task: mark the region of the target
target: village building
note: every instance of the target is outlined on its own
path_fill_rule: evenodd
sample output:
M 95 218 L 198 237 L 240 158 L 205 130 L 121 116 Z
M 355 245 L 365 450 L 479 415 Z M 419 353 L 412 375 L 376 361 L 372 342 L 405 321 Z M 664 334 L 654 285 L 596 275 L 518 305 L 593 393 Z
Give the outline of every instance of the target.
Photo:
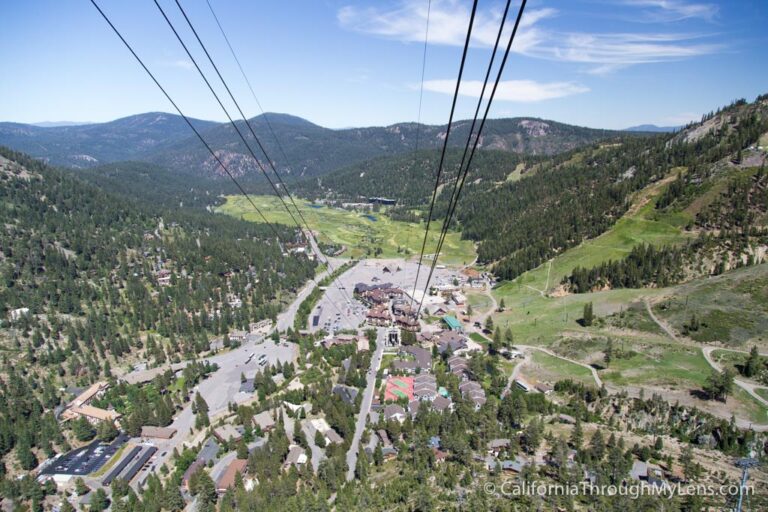
M 419 374 L 414 377 L 414 397 L 419 400 L 424 401 L 433 401 L 437 396 L 437 390 L 436 377 L 431 374 Z
M 385 420 L 389 421 L 394 420 L 400 423 L 404 423 L 406 416 L 406 412 L 401 405 L 393 404 L 388 404 L 384 409 L 384 414 Z
M 464 381 L 458 386 L 463 398 L 467 399 L 473 402 L 476 410 L 478 410 L 487 402 L 485 392 L 478 382 L 472 381 Z
M 213 432 L 215 437 L 224 443 L 237 442 L 242 439 L 242 432 L 230 424 L 225 424 L 215 428 Z
M 380 305 L 374 307 L 369 310 L 366 316 L 366 320 L 369 325 L 378 326 L 389 326 L 391 322 L 391 316 L 389 311 L 386 305 Z
M 414 318 L 410 316 L 395 316 L 395 325 L 406 331 L 413 332 L 417 332 L 420 328 L 420 323 Z
M 288 469 L 293 466 L 297 467 L 302 466 L 307 463 L 308 459 L 304 449 L 297 445 L 290 445 L 289 451 L 283 464 L 284 469 Z
M 432 400 L 431 405 L 432 409 L 438 412 L 442 413 L 446 411 L 453 412 L 453 403 L 451 399 L 439 394 Z
M 246 338 L 248 334 L 247 332 L 240 330 L 234 330 L 228 333 L 228 338 L 232 341 L 239 342 L 241 343 L 246 341 Z
M 339 384 L 334 386 L 332 391 L 334 395 L 338 396 L 344 402 L 350 405 L 353 405 L 360 391 L 355 387 Z
M 532 391 L 535 389 L 533 385 L 529 383 L 526 379 L 521 376 L 515 379 L 514 382 L 517 387 L 527 393 Z
M 359 336 L 355 335 L 347 334 L 341 334 L 331 337 L 327 338 L 321 342 L 324 348 L 328 349 L 334 346 L 355 345 L 357 348 Z
M 440 354 L 447 352 L 454 353 L 465 350 L 468 347 L 466 337 L 458 332 L 450 331 L 444 331 L 438 336 L 437 343 L 438 350 Z
M 466 378 L 469 374 L 469 366 L 468 362 L 463 356 L 454 355 L 449 357 L 447 361 L 448 366 L 451 373 L 462 379 Z
M 505 438 L 500 438 L 491 440 L 487 443 L 488 453 L 498 457 L 499 454 L 510 446 L 512 440 Z
M 92 385 L 81 393 L 68 404 L 61 414 L 61 419 L 64 421 L 72 420 L 81 417 L 85 417 L 91 424 L 97 424 L 104 421 L 117 422 L 121 416 L 117 411 L 103 409 L 90 405 L 93 400 L 103 395 L 106 390 L 109 386 L 104 382 L 97 382 Z
M 247 467 L 247 459 L 234 459 L 227 467 L 217 482 L 216 489 L 219 494 L 226 492 L 228 489 L 233 488 L 238 474 L 243 475 L 246 473 Z
M 442 321 L 450 331 L 463 332 L 463 326 L 455 316 L 451 315 L 446 315 L 441 318 Z
M 192 476 L 201 468 L 205 468 L 206 461 L 198 458 L 190 465 L 184 473 L 182 477 L 182 487 L 186 492 L 190 492 L 189 482 Z
M 313 436 L 318 432 L 325 437 L 326 444 L 342 444 L 343 440 L 339 434 L 332 428 L 330 426 L 324 418 L 318 418 L 309 420 L 309 425 L 311 433 Z
M 253 416 L 252 421 L 254 425 L 258 427 L 262 432 L 267 433 L 273 430 L 276 424 L 274 417 L 274 410 L 266 410 L 268 411 L 263 411 Z
M 177 432 L 177 430 L 173 428 L 152 426 L 143 426 L 141 430 L 141 437 L 147 438 L 166 439 L 171 439 Z
M 220 446 L 213 437 L 209 437 L 198 453 L 197 458 L 201 460 L 206 464 L 216 459 L 217 456 L 220 450 Z

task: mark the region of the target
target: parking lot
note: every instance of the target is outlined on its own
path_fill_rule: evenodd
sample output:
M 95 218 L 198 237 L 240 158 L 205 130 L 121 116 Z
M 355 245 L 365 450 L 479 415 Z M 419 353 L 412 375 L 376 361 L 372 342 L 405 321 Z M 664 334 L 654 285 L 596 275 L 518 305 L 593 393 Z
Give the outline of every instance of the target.
M 103 444 L 97 440 L 85 446 L 62 455 L 42 470 L 40 474 L 49 475 L 69 475 L 84 476 L 99 470 L 120 448 L 128 439 L 128 435 L 122 434 L 115 439 L 111 444 Z
M 330 332 L 347 329 L 356 329 L 364 323 L 368 308 L 360 302 L 353 298 L 354 286 L 360 282 L 368 284 L 383 284 L 389 282 L 405 291 L 410 297 L 418 268 L 417 262 L 407 262 L 401 259 L 376 260 L 362 261 L 339 277 L 325 292 L 310 316 L 310 331 L 315 332 L 322 329 Z M 435 285 L 450 283 L 457 274 L 457 270 L 436 268 L 430 284 Z M 421 290 L 425 287 L 431 262 L 425 260 L 419 276 L 419 285 L 417 289 Z M 314 325 L 314 315 L 319 315 L 318 323 Z

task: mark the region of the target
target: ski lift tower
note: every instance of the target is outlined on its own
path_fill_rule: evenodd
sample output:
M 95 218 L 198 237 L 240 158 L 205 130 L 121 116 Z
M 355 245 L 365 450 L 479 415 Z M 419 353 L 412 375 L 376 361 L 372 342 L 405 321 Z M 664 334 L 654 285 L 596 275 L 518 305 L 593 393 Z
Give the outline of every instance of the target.
M 755 467 L 759 464 L 758 460 L 754 458 L 743 458 L 736 461 L 736 466 L 742 469 L 742 476 L 740 485 L 739 490 L 739 497 L 736 512 L 742 512 L 744 492 L 748 478 L 749 469 Z

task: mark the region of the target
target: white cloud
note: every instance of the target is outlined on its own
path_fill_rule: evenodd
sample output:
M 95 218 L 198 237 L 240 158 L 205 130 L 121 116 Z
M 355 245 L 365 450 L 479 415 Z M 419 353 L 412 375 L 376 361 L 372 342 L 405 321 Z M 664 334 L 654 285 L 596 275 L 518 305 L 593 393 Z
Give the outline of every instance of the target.
M 535 102 L 564 97 L 587 92 L 590 91 L 587 87 L 570 82 L 556 82 L 542 83 L 531 80 L 510 80 L 500 82 L 494 100 L 527 103 Z M 443 80 L 429 80 L 424 82 L 424 90 L 451 95 L 455 92 L 456 81 L 451 79 Z M 480 96 L 483 82 L 479 80 L 463 80 L 459 91 L 460 95 L 476 98 Z M 486 92 L 486 98 L 490 93 L 490 85 Z
M 559 38 L 531 49 L 529 55 L 547 59 L 593 65 L 588 72 L 595 74 L 601 74 L 631 65 L 680 60 L 713 53 L 721 49 L 721 45 L 692 42 L 702 36 L 695 34 L 643 34 L 621 33 L 601 34 L 567 33 L 561 34 Z
M 722 49 L 723 45 L 700 42 L 709 34 L 691 33 L 594 33 L 552 30 L 542 27 L 542 22 L 557 16 L 558 11 L 551 8 L 542 8 L 535 10 L 525 10 L 512 50 L 530 57 L 589 65 L 585 71 L 591 74 L 605 74 L 630 65 L 680 60 L 714 53 Z M 339 10 L 338 19 L 341 26 L 346 29 L 405 42 L 423 42 L 427 17 L 427 6 L 423 0 L 401 0 L 396 8 L 346 6 Z M 470 12 L 469 6 L 456 0 L 433 0 L 429 20 L 429 44 L 463 46 Z M 649 14 L 656 16 L 658 21 L 689 18 L 710 18 L 716 14 L 718 8 L 709 4 L 688 3 L 680 0 L 625 0 L 623 4 L 642 10 L 639 16 L 647 18 Z M 477 11 L 473 33 L 472 42 L 474 46 L 491 47 L 495 40 L 502 12 L 498 8 Z M 513 24 L 508 21 L 507 36 Z M 509 15 L 511 20 L 516 14 L 516 9 Z
M 372 7 L 347 6 L 340 9 L 337 14 L 338 21 L 343 28 L 354 31 L 371 34 L 404 42 L 424 42 L 428 9 L 425 1 L 403 0 L 398 7 L 391 9 Z M 433 0 L 429 15 L 429 44 L 441 45 L 463 46 L 470 14 L 470 8 L 466 3 L 455 0 Z M 477 10 L 473 27 L 471 43 L 475 46 L 492 47 L 495 41 L 503 11 L 499 9 Z M 538 42 L 538 33 L 534 26 L 539 20 L 556 15 L 556 9 L 545 8 L 536 10 L 528 10 L 523 17 L 515 41 L 514 47 L 516 51 L 522 51 Z M 508 21 L 506 31 L 507 38 L 514 22 Z M 510 20 L 517 11 L 509 13 Z
M 627 5 L 647 8 L 645 14 L 649 21 L 667 22 L 696 18 L 710 21 L 718 14 L 718 5 L 707 3 L 692 3 L 679 0 L 626 0 Z
M 194 65 L 190 60 L 186 59 L 178 59 L 174 60 L 164 61 L 159 64 L 164 67 L 178 68 L 179 69 L 190 70 L 194 69 Z

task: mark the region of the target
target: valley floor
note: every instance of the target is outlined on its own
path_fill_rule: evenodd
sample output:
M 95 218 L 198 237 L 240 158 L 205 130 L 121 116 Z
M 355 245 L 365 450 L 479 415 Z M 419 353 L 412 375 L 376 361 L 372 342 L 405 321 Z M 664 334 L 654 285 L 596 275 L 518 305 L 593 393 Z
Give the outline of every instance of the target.
M 349 210 L 313 204 L 302 200 L 296 200 L 297 206 L 312 230 L 319 235 L 320 243 L 343 245 L 346 249 L 342 256 L 346 258 L 358 258 L 364 256 L 373 256 L 386 258 L 399 257 L 410 258 L 419 256 L 424 236 L 424 225 L 391 220 L 384 212 L 372 212 Z M 466 264 L 475 260 L 475 250 L 472 241 L 461 240 L 459 232 L 449 232 L 444 243 L 440 258 L 440 263 Z M 273 196 L 250 196 L 269 222 L 293 225 L 293 221 L 278 199 Z M 225 204 L 218 208 L 218 212 L 255 222 L 264 221 L 253 209 L 252 205 L 242 196 L 228 196 Z M 436 223 L 431 226 L 426 248 L 426 254 L 433 253 L 440 233 L 440 225 Z M 300 223 L 298 216 L 294 214 Z

